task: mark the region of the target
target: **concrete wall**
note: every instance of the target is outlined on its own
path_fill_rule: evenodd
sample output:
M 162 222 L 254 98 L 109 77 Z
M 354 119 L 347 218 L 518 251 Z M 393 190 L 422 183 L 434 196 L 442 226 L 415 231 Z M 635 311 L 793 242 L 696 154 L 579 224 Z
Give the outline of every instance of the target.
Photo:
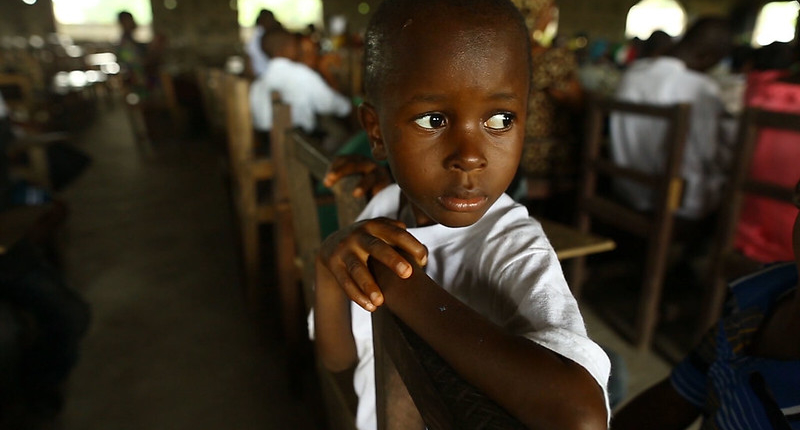
M 227 56 L 243 53 L 239 35 L 239 26 L 237 20 L 237 12 L 230 7 L 229 0 L 177 0 L 175 9 L 167 9 L 164 1 L 154 1 L 152 2 L 153 12 L 153 28 L 155 34 L 162 34 L 167 38 L 169 49 L 168 61 L 188 65 L 200 64 L 213 65 L 222 65 Z
M 43 37 L 49 33 L 53 33 L 55 28 L 51 0 L 38 0 L 34 5 L 28 5 L 19 0 L 0 0 L 0 36 L 22 36 L 39 35 Z

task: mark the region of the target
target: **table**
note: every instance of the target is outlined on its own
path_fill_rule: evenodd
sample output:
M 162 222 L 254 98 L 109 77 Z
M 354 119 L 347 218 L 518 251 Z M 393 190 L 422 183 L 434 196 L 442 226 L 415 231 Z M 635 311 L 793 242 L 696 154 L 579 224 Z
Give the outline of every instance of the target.
M 613 250 L 616 245 L 612 239 L 600 236 L 590 233 L 584 233 L 573 227 L 550 220 L 542 219 L 538 219 L 556 253 L 559 260 L 564 260 Z

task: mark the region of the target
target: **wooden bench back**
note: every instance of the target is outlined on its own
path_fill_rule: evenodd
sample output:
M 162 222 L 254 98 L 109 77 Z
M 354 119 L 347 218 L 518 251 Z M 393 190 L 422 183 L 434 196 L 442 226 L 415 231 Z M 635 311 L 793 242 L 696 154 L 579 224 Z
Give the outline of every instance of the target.
M 591 220 L 596 219 L 643 238 L 647 241 L 647 250 L 641 294 L 633 327 L 619 327 L 641 348 L 647 348 L 651 343 L 655 327 L 667 261 L 667 253 L 672 238 L 674 213 L 681 206 L 682 190 L 681 166 L 688 132 L 690 105 L 684 104 L 661 106 L 633 103 L 608 99 L 597 98 L 590 100 L 587 117 L 586 139 L 583 156 L 583 176 L 578 203 L 577 227 L 584 232 L 589 232 Z M 667 136 L 653 136 L 665 140 L 665 167 L 663 172 L 644 172 L 617 164 L 604 150 L 606 122 L 612 113 L 628 114 L 662 119 L 668 122 Z M 603 195 L 598 186 L 598 179 L 602 176 L 611 179 L 631 180 L 653 190 L 653 211 L 648 213 L 639 212 L 619 202 L 611 195 Z M 584 259 L 580 258 L 576 261 L 572 277 L 574 295 L 579 296 L 582 282 Z
M 703 307 L 695 336 L 697 340 L 717 321 L 721 314 L 723 303 L 727 294 L 728 282 L 732 276 L 741 275 L 739 268 L 743 266 L 754 268 L 757 264 L 751 264 L 737 257 L 734 247 L 736 232 L 745 196 L 748 195 L 793 204 L 794 184 L 779 184 L 757 180 L 751 176 L 751 167 L 760 132 L 764 129 L 773 129 L 798 133 L 797 145 L 800 145 L 800 114 L 785 113 L 746 107 L 739 121 L 738 138 L 734 152 L 732 169 L 724 191 L 720 213 L 712 254 L 712 264 L 710 285 L 703 300 Z M 800 179 L 800 159 L 797 163 L 797 179 Z

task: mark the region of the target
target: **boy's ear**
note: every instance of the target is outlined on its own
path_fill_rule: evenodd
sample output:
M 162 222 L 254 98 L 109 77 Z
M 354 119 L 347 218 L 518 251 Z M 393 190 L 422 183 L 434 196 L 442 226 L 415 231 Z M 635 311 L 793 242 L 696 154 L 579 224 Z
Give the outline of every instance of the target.
M 379 116 L 374 106 L 367 102 L 362 102 L 358 108 L 358 117 L 362 127 L 366 132 L 369 140 L 373 158 L 380 161 L 386 159 L 386 152 L 380 129 Z

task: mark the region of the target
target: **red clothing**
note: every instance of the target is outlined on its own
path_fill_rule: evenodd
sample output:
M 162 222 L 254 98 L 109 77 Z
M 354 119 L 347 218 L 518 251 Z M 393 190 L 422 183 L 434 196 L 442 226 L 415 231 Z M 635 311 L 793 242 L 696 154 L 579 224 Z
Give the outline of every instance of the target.
M 797 211 L 793 205 L 772 200 L 746 196 L 737 228 L 735 246 L 750 258 L 763 262 L 788 261 L 793 260 L 792 230 Z M 774 183 L 793 188 L 800 178 L 800 134 L 791 132 L 767 129 L 760 132 L 752 161 L 751 176 L 759 180 Z M 780 71 L 753 72 L 749 77 L 745 103 L 749 106 L 775 111 L 795 113 L 800 114 L 800 85 L 777 81 L 787 73 Z

